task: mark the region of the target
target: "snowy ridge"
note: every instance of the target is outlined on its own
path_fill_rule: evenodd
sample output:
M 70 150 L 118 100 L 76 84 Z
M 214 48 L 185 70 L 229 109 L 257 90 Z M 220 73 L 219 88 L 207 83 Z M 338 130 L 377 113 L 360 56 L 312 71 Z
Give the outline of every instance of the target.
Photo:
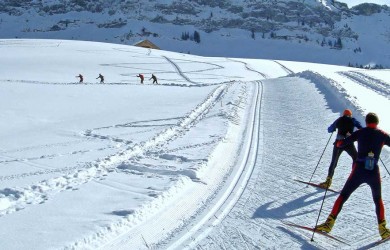
M 173 140 L 183 133 L 191 126 L 200 120 L 203 116 L 211 108 L 215 105 L 228 87 L 228 85 L 223 85 L 216 88 L 207 98 L 204 102 L 200 104 L 191 112 L 176 126 L 166 130 L 148 141 L 144 142 L 139 145 L 135 145 L 115 155 L 109 156 L 102 160 L 99 160 L 95 163 L 86 164 L 83 169 L 64 176 L 43 181 L 35 185 L 25 188 L 7 188 L 0 191 L 0 216 L 18 211 L 32 204 L 38 204 L 46 201 L 49 196 L 62 191 L 71 189 L 75 190 L 77 186 L 84 184 L 99 177 L 107 175 L 111 172 L 120 164 L 133 157 L 146 153 L 147 151 L 160 146 L 170 140 Z
M 237 119 L 229 121 L 229 131 L 226 136 L 209 157 L 208 163 L 197 170 L 197 182 L 189 182 L 189 179 L 183 180 L 185 186 L 178 182 L 179 186 L 166 193 L 163 198 L 149 204 L 135 213 L 130 215 L 118 222 L 102 229 L 96 234 L 72 244 L 67 248 L 72 249 L 98 248 L 101 249 L 125 249 L 132 248 L 136 249 L 153 248 L 166 248 L 166 241 L 171 240 L 184 233 L 183 237 L 186 239 L 191 236 L 191 231 L 186 232 L 191 225 L 193 218 L 203 211 L 207 211 L 211 201 L 214 209 L 222 204 L 214 204 L 215 195 L 220 192 L 220 188 L 226 189 L 222 185 L 227 185 L 229 190 L 234 186 L 237 180 L 231 182 L 226 180 L 230 175 L 233 179 L 238 178 L 243 169 L 243 165 L 232 172 L 231 161 L 238 162 L 237 155 L 232 152 L 240 151 L 243 143 L 247 145 L 243 154 L 246 155 L 251 145 L 241 139 L 242 133 L 246 132 L 247 136 L 252 137 L 253 129 L 246 131 L 247 118 L 248 114 L 252 116 L 251 121 L 253 121 L 256 115 L 258 110 L 252 101 L 246 100 L 251 97 L 252 87 L 237 83 L 228 88 L 233 88 L 233 93 L 239 91 L 241 93 L 228 103 L 232 106 L 231 115 Z M 164 211 L 158 211 L 163 205 L 169 207 Z M 228 194 L 232 191 L 225 191 L 222 195 Z M 204 223 L 208 220 L 210 216 L 206 216 Z M 148 223 L 141 222 L 148 219 Z M 257 94 L 252 97 L 257 99 Z M 192 191 L 196 189 L 195 195 Z M 193 193 L 188 196 L 187 193 Z
M 317 88 L 324 93 L 325 97 L 329 100 L 333 100 L 332 102 L 329 102 L 333 111 L 338 112 L 346 107 L 349 107 L 355 116 L 359 117 L 360 120 L 364 120 L 364 115 L 365 111 L 362 106 L 361 108 L 355 98 L 349 95 L 349 94 L 340 84 L 333 80 L 319 73 L 311 71 L 305 71 L 294 75 L 300 77 L 307 79 L 316 84 Z M 337 101 L 334 100 L 335 95 Z

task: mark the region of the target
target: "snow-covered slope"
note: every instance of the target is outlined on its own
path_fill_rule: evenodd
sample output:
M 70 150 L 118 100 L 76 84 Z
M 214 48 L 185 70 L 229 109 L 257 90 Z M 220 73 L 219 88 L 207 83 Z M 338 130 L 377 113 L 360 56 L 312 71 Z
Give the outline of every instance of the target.
M 0 118 L 0 237 L 1 249 L 171 249 L 196 248 L 201 249 L 328 248 L 359 248 L 379 239 L 369 190 L 366 186 L 358 190 L 345 205 L 334 230 L 335 235 L 346 238 L 350 246 L 343 246 L 316 235 L 315 242 L 307 241 L 308 233 L 283 226 L 282 219 L 312 226 L 315 222 L 324 192 L 295 183 L 294 178 L 308 180 L 330 135 L 325 130 L 344 108 L 351 108 L 356 118 L 363 122 L 364 115 L 371 110 L 379 114 L 381 129 L 390 131 L 389 98 L 390 70 L 359 70 L 346 67 L 286 61 L 217 57 L 205 57 L 106 43 L 54 40 L 12 40 L 0 40 L 0 104 L 2 111 Z M 340 190 L 350 170 L 351 159 L 343 154 L 335 174 L 333 188 Z M 329 145 L 312 180 L 318 182 L 325 178 L 331 154 Z M 383 195 L 386 208 L 390 205 L 388 173 L 381 164 Z M 328 193 L 321 220 L 327 215 L 336 196 Z M 389 150 L 383 150 L 383 164 L 390 165 Z M 139 72 L 145 74 L 145 82 L 142 86 L 136 76 Z M 158 78 L 159 84 L 155 85 L 149 79 L 153 72 Z M 97 78 L 99 72 L 105 76 L 105 84 L 100 84 Z M 85 82 L 80 84 L 75 77 L 83 73 Z

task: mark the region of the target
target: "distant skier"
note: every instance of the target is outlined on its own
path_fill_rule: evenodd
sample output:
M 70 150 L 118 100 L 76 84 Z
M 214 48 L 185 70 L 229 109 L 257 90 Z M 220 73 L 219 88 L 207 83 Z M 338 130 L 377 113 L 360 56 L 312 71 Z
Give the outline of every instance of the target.
M 99 75 L 96 79 L 99 79 L 100 77 L 100 83 L 104 83 L 104 76 L 100 74 Z
M 78 78 L 79 78 L 79 83 L 83 83 L 83 75 L 79 74 L 79 75 L 75 77 Z
M 140 74 L 136 76 L 140 78 L 140 83 L 143 84 L 144 78 L 143 74 Z
M 355 127 L 361 130 L 362 126 L 356 119 L 352 117 L 352 111 L 348 109 L 345 109 L 342 116 L 335 120 L 328 128 L 328 133 L 333 133 L 337 128 L 337 134 L 333 149 L 332 159 L 328 170 L 328 174 L 325 182 L 319 184 L 323 188 L 329 188 L 332 182 L 332 178 L 340 156 L 343 151 L 346 151 L 351 157 L 354 162 L 357 157 L 357 152 L 355 147 L 353 143 L 343 148 L 339 148 L 336 146 L 337 142 L 348 137 L 353 132 Z
M 151 77 L 149 80 L 153 79 L 153 84 L 158 84 L 157 78 L 153 73 Z
M 371 190 L 375 207 L 379 233 L 382 239 L 390 238 L 390 230 L 386 227 L 385 212 L 381 191 L 381 180 L 378 162 L 380 158 L 381 151 L 383 146 L 386 145 L 390 147 L 390 136 L 383 131 L 377 128 L 379 121 L 378 116 L 374 113 L 368 113 L 365 119 L 366 123 L 366 127 L 352 133 L 350 136 L 343 140 L 338 141 L 336 147 L 344 148 L 352 144 L 356 141 L 358 142 L 358 155 L 356 160 L 353 164 L 353 169 L 350 175 L 333 206 L 332 210 L 325 223 L 316 226 L 316 229 L 323 232 L 329 233 L 334 225 L 335 221 L 343 206 L 353 192 L 363 183 L 367 183 Z M 367 206 L 365 205 L 359 210 L 363 211 L 367 210 Z

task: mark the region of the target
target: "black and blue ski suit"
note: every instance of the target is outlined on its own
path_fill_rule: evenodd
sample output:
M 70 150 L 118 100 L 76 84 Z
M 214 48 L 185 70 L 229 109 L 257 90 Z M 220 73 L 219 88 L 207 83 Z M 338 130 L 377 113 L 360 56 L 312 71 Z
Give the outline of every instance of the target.
M 341 140 L 345 139 L 349 135 L 353 133 L 355 127 L 361 130 L 362 126 L 355 118 L 348 116 L 341 116 L 332 123 L 328 128 L 328 133 L 332 133 L 337 130 L 337 134 L 333 149 L 332 158 L 328 171 L 328 177 L 332 178 L 340 156 L 343 151 L 346 151 L 351 157 L 353 161 L 357 158 L 357 152 L 355 147 L 353 143 L 350 144 L 343 148 L 336 147 L 336 144 Z

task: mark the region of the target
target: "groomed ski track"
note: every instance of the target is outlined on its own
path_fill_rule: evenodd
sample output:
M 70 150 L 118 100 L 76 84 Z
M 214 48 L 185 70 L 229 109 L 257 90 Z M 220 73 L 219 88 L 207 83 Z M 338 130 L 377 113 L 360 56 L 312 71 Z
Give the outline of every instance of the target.
M 327 101 L 323 95 L 312 82 L 296 77 L 287 77 L 264 81 L 264 90 L 260 117 L 261 145 L 255 164 L 253 173 L 246 188 L 229 213 L 215 225 L 200 242 L 187 245 L 191 249 L 357 249 L 379 239 L 377 231 L 376 219 L 370 191 L 368 187 L 362 187 L 356 190 L 345 205 L 331 234 L 347 239 L 348 246 L 315 234 L 314 243 L 310 241 L 311 233 L 299 229 L 293 230 L 283 225 L 283 220 L 311 227 L 315 225 L 325 190 L 318 189 L 295 182 L 295 178 L 308 180 L 329 137 L 326 128 L 338 117 L 337 110 L 332 110 L 327 107 Z M 349 158 L 344 155 L 340 159 L 333 181 L 332 188 L 341 189 L 350 172 L 351 162 Z M 329 162 L 331 157 L 332 147 L 330 143 L 313 178 L 313 182 L 319 182 L 326 177 Z M 328 192 L 320 218 L 320 222 L 326 219 L 338 195 Z M 388 180 L 382 182 L 383 191 L 388 188 Z M 359 208 L 368 208 L 358 213 L 350 211 Z M 382 179 L 388 179 L 386 172 L 382 169 Z M 388 196 L 384 194 L 384 203 L 389 204 Z M 376 249 L 385 249 L 389 245 L 383 244 Z M 387 157 L 385 151 L 383 157 Z
M 260 132 L 260 110 L 262 91 L 261 81 L 256 81 L 242 86 L 242 96 L 233 103 L 228 104 L 236 106 L 242 119 L 250 119 L 238 122 L 243 134 L 237 134 L 238 138 L 225 138 L 222 146 L 217 148 L 214 154 L 219 155 L 223 152 L 231 152 L 231 156 L 224 161 L 220 158 L 216 158 L 209 163 L 210 167 L 207 173 L 202 177 L 203 182 L 194 186 L 197 190 L 189 189 L 190 196 L 180 195 L 170 207 L 139 226 L 124 233 L 100 247 L 100 249 L 181 249 L 197 238 L 200 240 L 206 235 L 204 230 L 212 227 L 227 215 L 245 189 L 253 170 L 257 155 Z M 236 155 L 236 149 L 241 153 Z M 249 98 L 244 96 L 251 93 Z M 166 236 L 160 233 L 167 232 Z M 231 167 L 232 161 L 236 163 Z M 248 114 L 243 115 L 243 111 Z M 251 125 L 246 127 L 246 123 Z M 221 176 L 221 172 L 226 174 Z

